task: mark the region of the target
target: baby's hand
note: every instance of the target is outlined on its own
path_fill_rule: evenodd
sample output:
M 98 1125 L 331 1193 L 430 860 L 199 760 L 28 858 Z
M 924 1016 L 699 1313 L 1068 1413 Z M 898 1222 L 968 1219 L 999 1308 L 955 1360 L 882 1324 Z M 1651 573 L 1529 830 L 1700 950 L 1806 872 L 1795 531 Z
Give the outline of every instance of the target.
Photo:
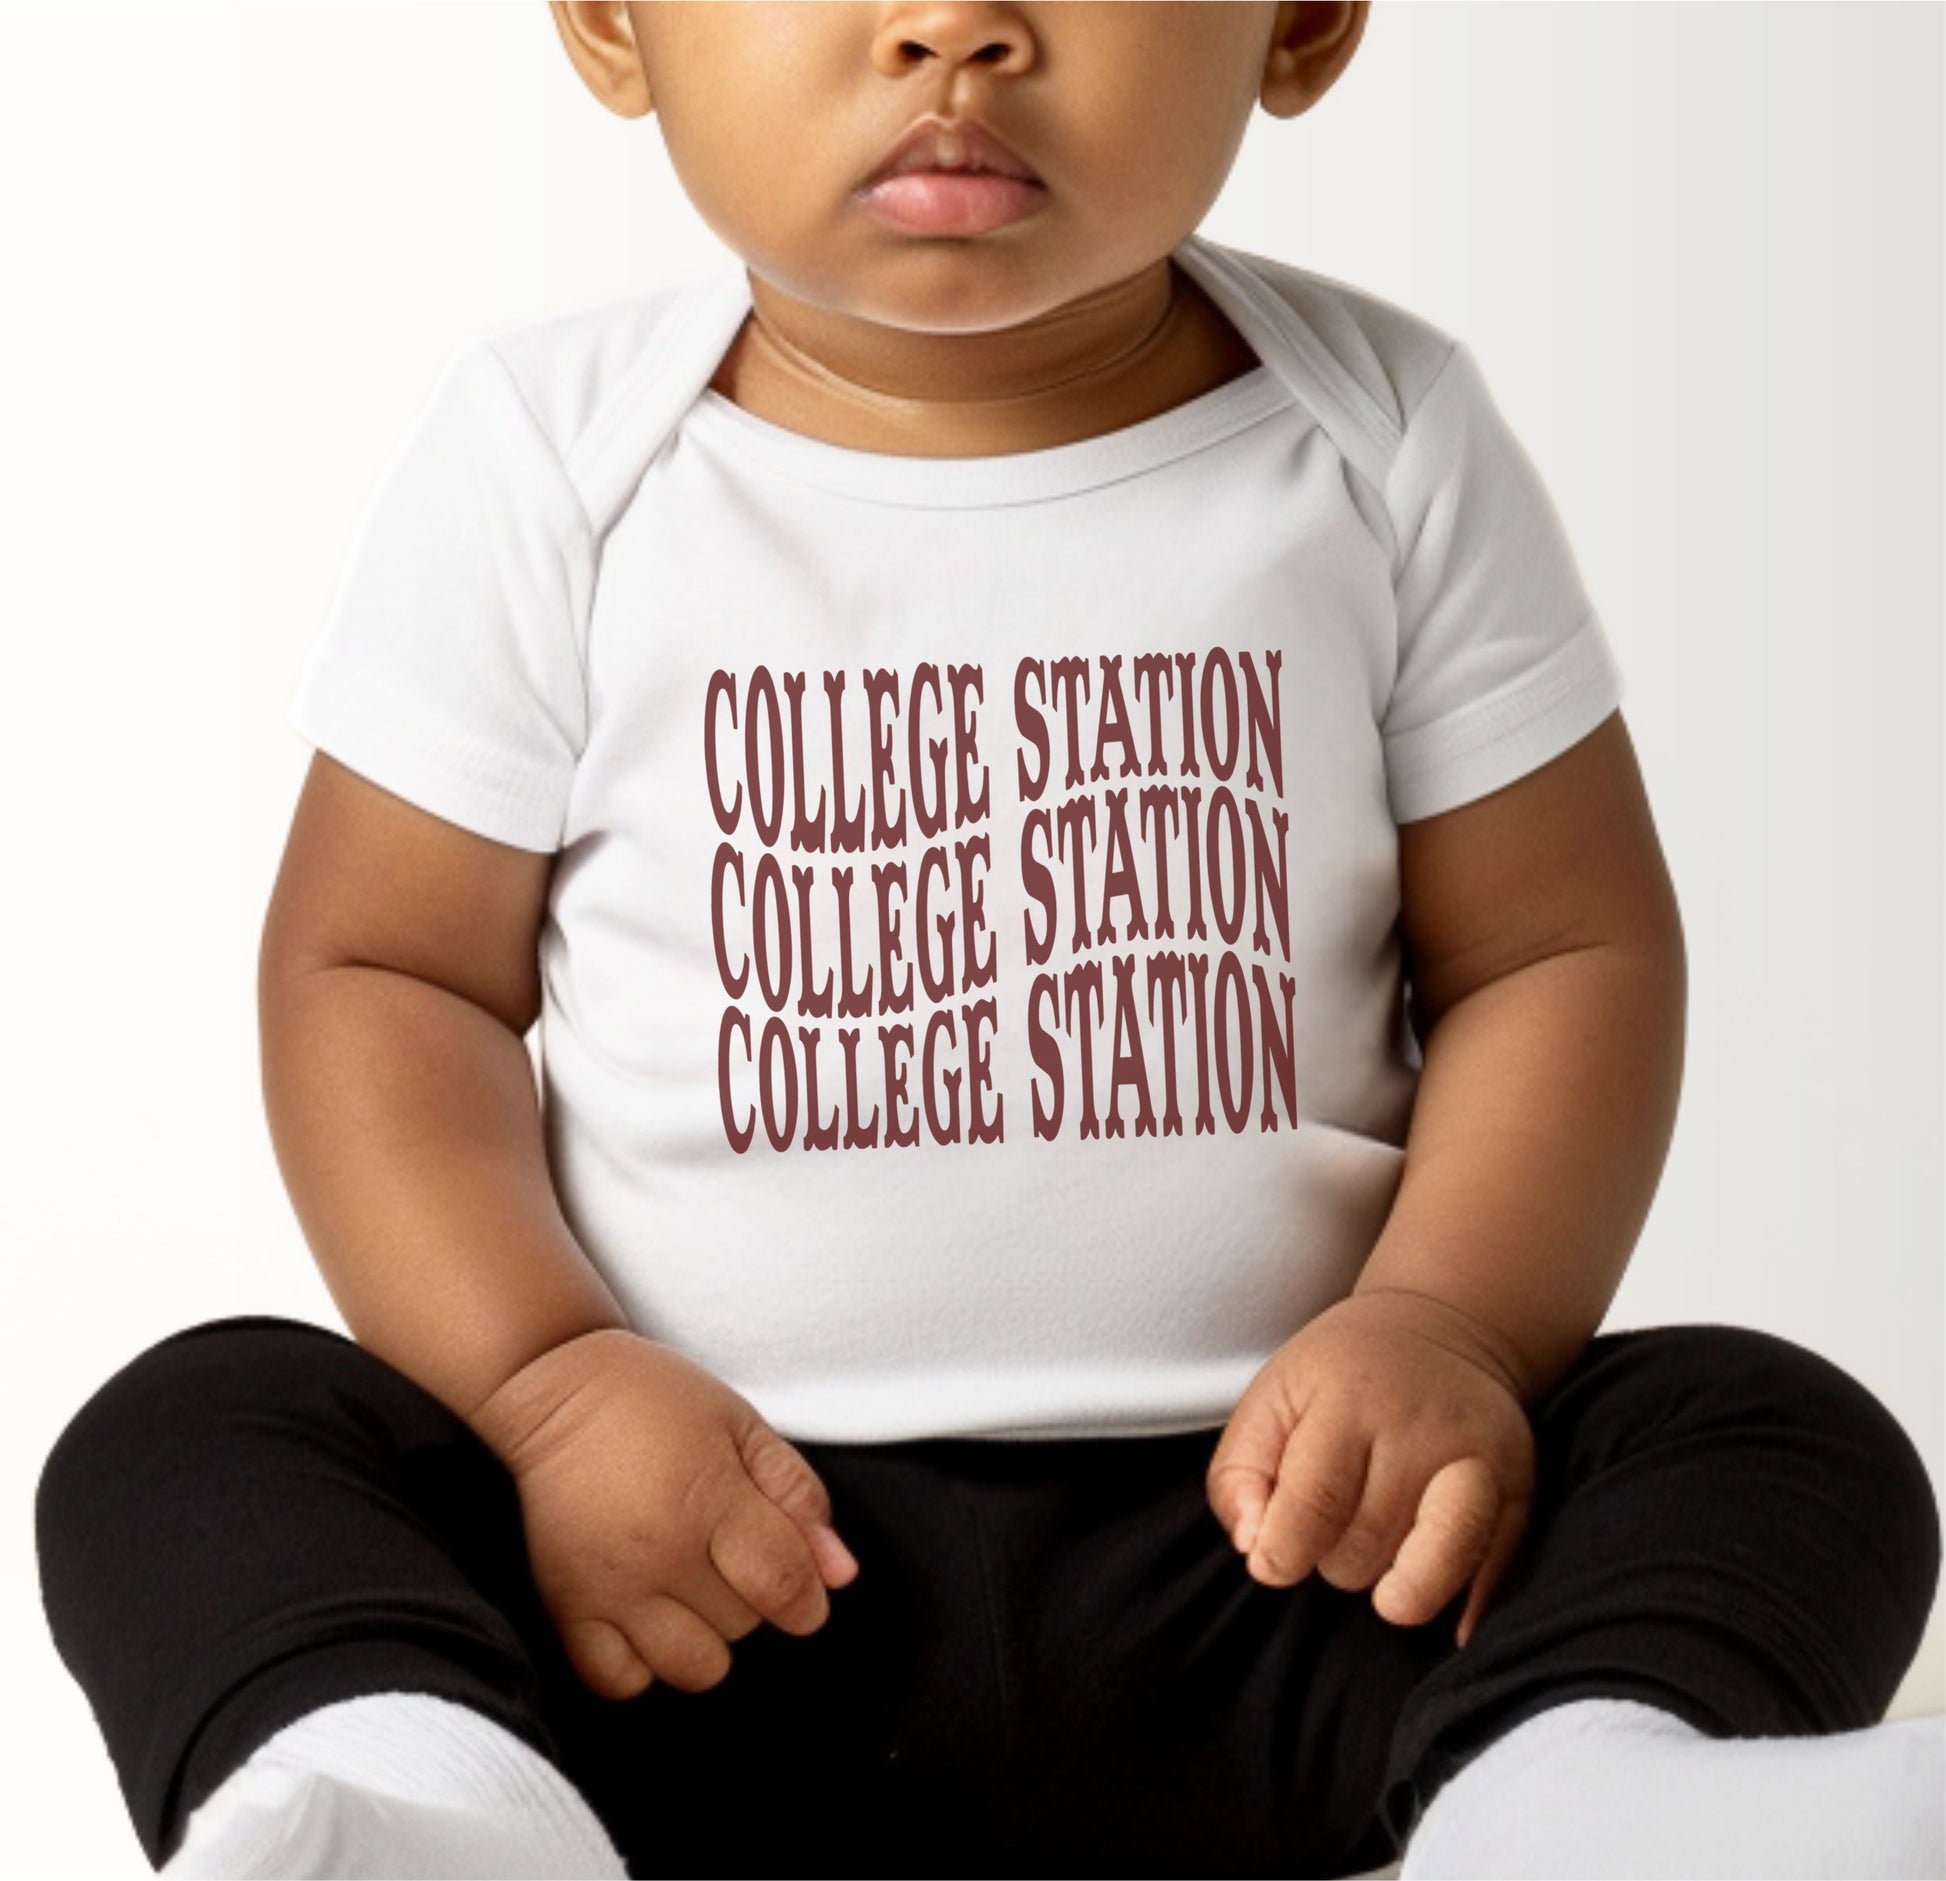
M 534 1582 L 578 1676 L 604 1698 L 633 1698 L 658 1677 L 687 1692 L 714 1687 L 730 1670 L 729 1644 L 767 1619 L 794 1635 L 814 1632 L 829 1615 L 826 1587 L 846 1584 L 859 1569 L 833 1528 L 827 1490 L 799 1450 L 769 1426 L 745 1397 L 686 1356 L 624 1329 L 604 1329 L 567 1342 L 526 1367 L 476 1415 L 475 1424 L 515 1477 Z
M 1424 1296 L 1374 1291 L 1340 1300 L 1287 1339 L 1256 1374 L 1225 1427 L 1207 1471 L 1210 1504 L 1260 1582 L 1295 1585 L 1315 1566 L 1328 1583 L 1346 1590 L 1371 1587 L 1379 1616 L 1397 1625 L 1423 1625 L 1472 1581 L 1456 1637 L 1463 1647 L 1525 1532 L 1535 1472 L 1533 1425 L 1510 1377 L 1462 1315 Z

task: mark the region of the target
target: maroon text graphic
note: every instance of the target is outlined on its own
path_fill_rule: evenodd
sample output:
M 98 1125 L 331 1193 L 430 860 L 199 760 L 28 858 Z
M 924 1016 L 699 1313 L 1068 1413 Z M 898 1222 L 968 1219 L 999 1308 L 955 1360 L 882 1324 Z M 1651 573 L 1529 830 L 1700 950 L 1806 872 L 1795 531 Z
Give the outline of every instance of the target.
M 718 1084 L 726 1136 L 733 1148 L 855 1149 L 1003 1141 L 1006 1095 L 995 1085 L 994 1048 L 1003 1026 L 1020 1029 L 1032 1068 L 1028 1124 L 1036 1137 L 1245 1132 L 1297 1124 L 1279 654 L 1210 650 L 1125 658 L 1022 659 L 1012 675 L 1014 802 L 1000 807 L 1011 869 L 1002 906 L 1019 910 L 1027 976 L 1017 995 L 1004 988 L 988 890 L 995 890 L 995 775 L 979 750 L 985 674 L 977 665 L 828 673 L 714 672 L 704 698 L 705 783 L 719 832 L 709 884 L 716 962 L 728 1003 L 718 1031 Z

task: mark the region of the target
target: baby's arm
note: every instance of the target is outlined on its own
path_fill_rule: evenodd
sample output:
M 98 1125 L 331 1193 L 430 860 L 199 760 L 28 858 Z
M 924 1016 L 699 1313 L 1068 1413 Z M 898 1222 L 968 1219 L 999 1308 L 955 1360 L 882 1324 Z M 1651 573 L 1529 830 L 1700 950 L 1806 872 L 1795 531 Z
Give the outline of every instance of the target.
M 731 1643 L 767 1618 L 791 1633 L 815 1630 L 829 1613 L 825 1584 L 842 1585 L 858 1568 L 832 1527 L 829 1497 L 809 1462 L 738 1393 L 677 1351 L 636 1334 L 559 1212 L 524 1035 L 539 1011 L 538 942 L 553 858 L 481 838 L 388 793 L 319 751 L 298 806 L 262 938 L 258 994 L 266 1105 L 275 1151 L 314 1256 L 355 1338 L 455 1411 L 505 1463 L 517 1485 L 534 1581 L 580 1676 L 604 1698 L 631 1698 L 655 1677 L 698 1691 L 728 1674 Z
M 1350 1296 L 1303 1325 L 1259 1370 L 1225 1429 L 1209 1466 L 1210 1502 L 1260 1579 L 1288 1586 L 1313 1569 L 1343 1589 L 1371 1587 L 1382 1618 L 1417 1625 L 1472 1582 L 1458 1632 L 1463 1645 L 1522 1537 L 1534 1483 L 1532 1409 L 1573 1362 L 1604 1318 L 1653 1197 L 1679 1105 L 1687 970 L 1680 918 L 1626 730 L 1619 712 L 1577 745 L 1512 785 L 1450 812 L 1401 825 L 1402 925 L 1424 1062 L 1396 1202 Z
M 1505 1362 L 1529 1408 L 1578 1356 L 1606 1314 L 1653 1199 L 1675 1126 L 1684 1051 L 1687 964 L 1680 915 L 1628 734 L 1619 711 L 1576 747 L 1507 788 L 1446 814 L 1400 826 L 1402 927 L 1423 1064 L 1396 1203 L 1353 1291 L 1402 1290 L 1464 1317 Z
M 319 752 L 299 801 L 265 922 L 258 966 L 259 1031 L 267 1123 L 292 1204 L 333 1297 L 355 1338 L 469 1421 L 498 1388 L 538 1356 L 596 1328 L 626 1327 L 626 1317 L 562 1220 L 547 1166 L 532 1068 L 523 1039 L 539 1008 L 537 943 L 553 858 L 481 839 L 404 802 Z

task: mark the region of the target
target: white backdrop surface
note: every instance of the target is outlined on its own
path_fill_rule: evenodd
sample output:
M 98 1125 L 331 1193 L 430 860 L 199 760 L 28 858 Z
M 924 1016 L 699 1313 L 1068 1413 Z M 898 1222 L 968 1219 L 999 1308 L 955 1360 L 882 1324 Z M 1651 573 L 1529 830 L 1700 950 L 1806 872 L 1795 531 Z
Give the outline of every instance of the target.
M 374 480 L 453 345 L 476 329 L 626 291 L 724 254 L 674 181 L 655 122 L 612 119 L 581 90 L 541 3 L 320 5 L 0 7 L 0 125 L 10 286 L 0 301 L 0 607 L 11 665 L 0 826 L 12 867 L 0 951 L 14 1004 L 7 1078 L 0 1651 L 12 1674 L 0 1737 L 13 1776 L 12 1867 L 51 1877 L 144 1872 L 86 1704 L 46 1636 L 32 1548 L 32 1490 L 48 1446 L 88 1392 L 146 1344 L 193 1320 L 259 1310 L 339 1323 L 289 1213 L 261 1115 L 253 1011 L 257 931 L 307 753 L 282 716 Z M 1942 1182 L 1942 69 L 1946 16 L 1937 5 L 1378 3 L 1351 70 L 1312 114 L 1287 122 L 1259 113 L 1205 233 L 1381 293 L 1466 338 L 1552 488 L 1631 685 L 1626 709 L 1686 916 L 1693 984 L 1685 1102 L 1660 1195 L 1609 1323 L 1740 1321 L 1798 1339 L 1855 1372 L 1894 1410 L 1944 1482 Z M 1946 1707 L 1939 1616 L 1893 1714 Z

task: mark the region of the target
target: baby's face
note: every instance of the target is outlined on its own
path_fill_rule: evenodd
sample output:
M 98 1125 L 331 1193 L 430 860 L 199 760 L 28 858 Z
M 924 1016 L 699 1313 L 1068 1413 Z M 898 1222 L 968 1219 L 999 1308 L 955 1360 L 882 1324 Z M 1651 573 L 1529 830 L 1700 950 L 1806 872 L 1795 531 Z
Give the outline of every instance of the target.
M 1363 24 L 1363 5 L 1298 6 L 1266 0 L 1051 0 L 1045 4 L 858 3 L 854 0 L 638 0 L 617 9 L 555 3 L 557 24 L 583 78 L 611 110 L 659 116 L 669 158 L 699 214 L 752 271 L 799 298 L 894 327 L 948 333 L 1009 327 L 1134 274 L 1168 252 L 1198 225 L 1223 185 L 1255 105 L 1289 116 L 1315 102 L 1348 61 Z M 875 213 L 862 187 L 912 125 L 924 115 L 977 120 L 1022 159 L 1036 181 L 993 226 L 919 229 Z M 937 202 L 952 189 L 910 191 Z

